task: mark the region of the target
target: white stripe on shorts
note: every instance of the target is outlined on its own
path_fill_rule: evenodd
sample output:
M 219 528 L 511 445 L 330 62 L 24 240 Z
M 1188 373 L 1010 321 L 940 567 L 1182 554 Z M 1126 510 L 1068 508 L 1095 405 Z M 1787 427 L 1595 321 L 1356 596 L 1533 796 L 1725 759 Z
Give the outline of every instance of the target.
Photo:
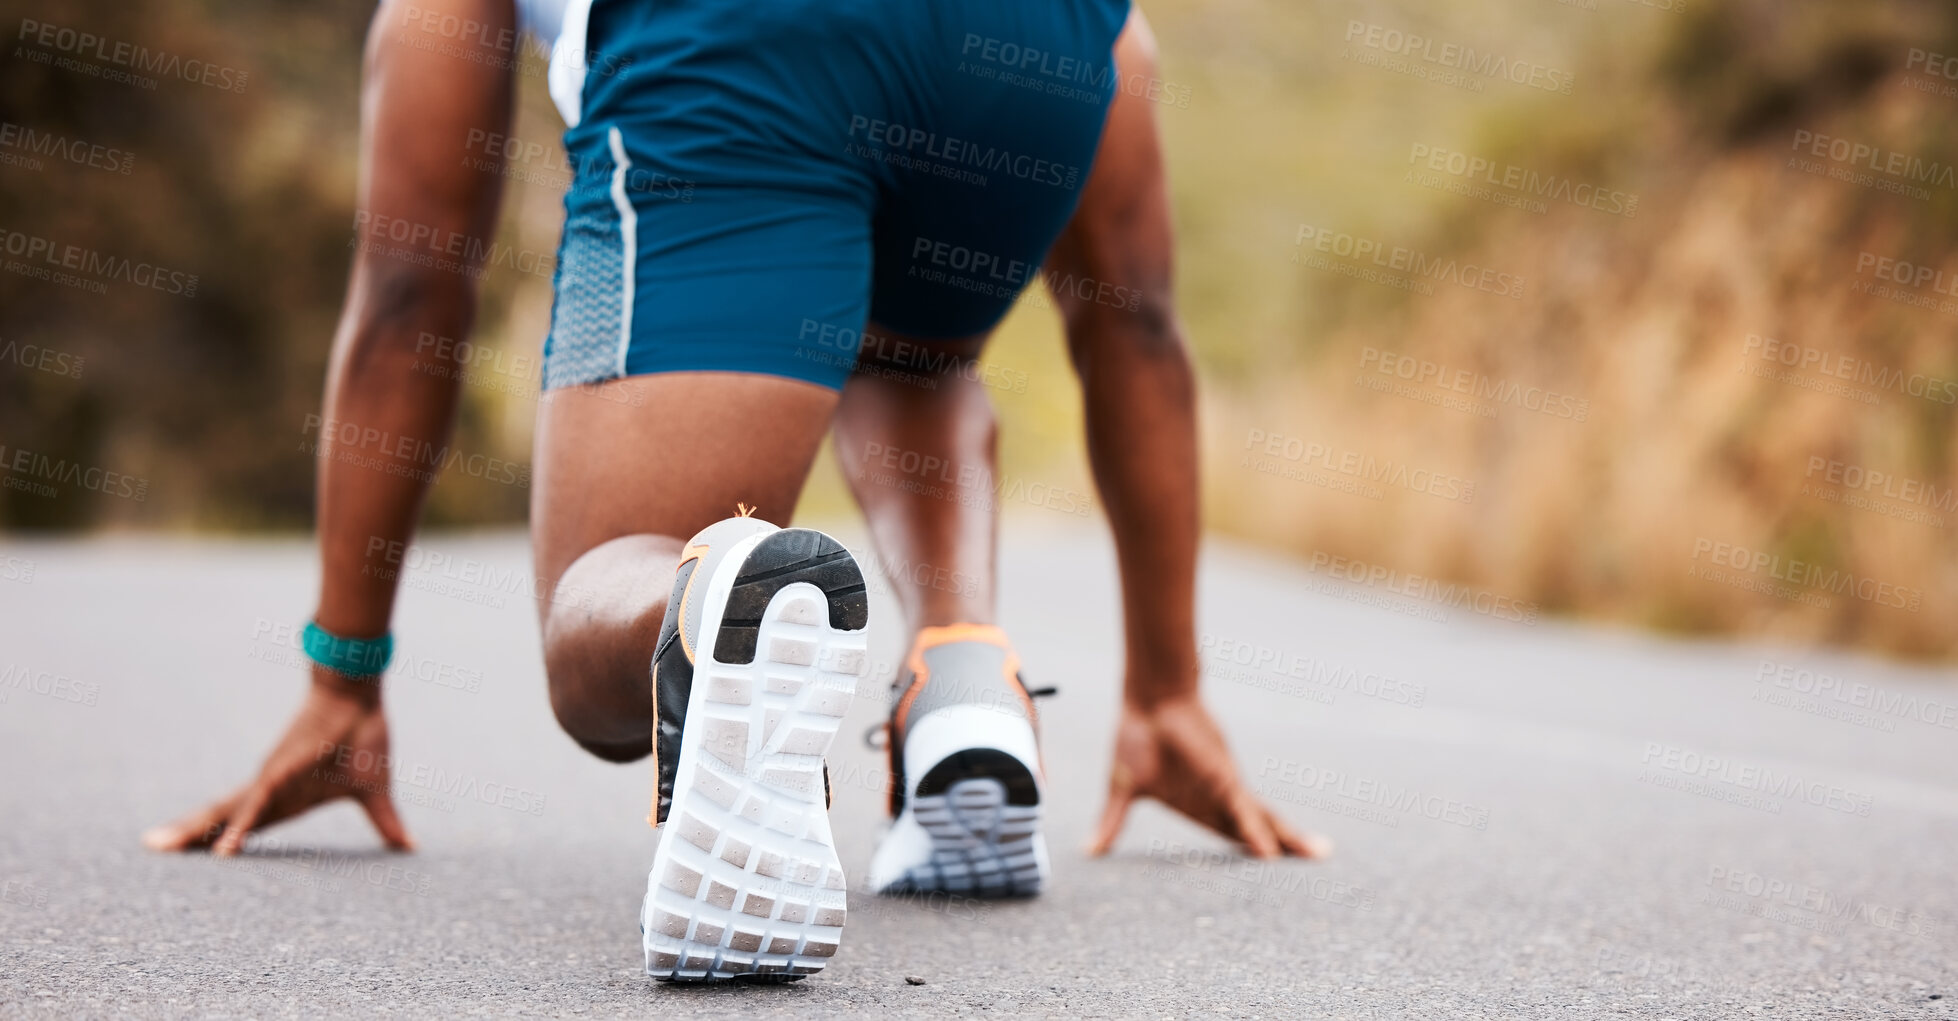
M 619 213 L 622 242 L 622 298 L 616 366 L 618 377 L 626 376 L 626 364 L 631 338 L 633 317 L 636 259 L 636 212 L 627 193 L 626 186 L 631 163 L 623 145 L 621 132 L 614 126 L 609 129 L 609 142 L 615 165 L 611 188 L 612 201 Z

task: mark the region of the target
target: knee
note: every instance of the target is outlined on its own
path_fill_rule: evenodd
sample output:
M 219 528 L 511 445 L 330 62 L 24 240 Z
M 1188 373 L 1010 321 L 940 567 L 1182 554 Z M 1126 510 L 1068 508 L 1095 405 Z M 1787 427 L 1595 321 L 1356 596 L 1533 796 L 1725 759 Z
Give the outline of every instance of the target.
M 649 755 L 653 748 L 652 716 L 650 703 L 642 713 L 625 712 L 620 705 L 603 703 L 602 689 L 595 690 L 591 683 L 593 667 L 561 630 L 555 629 L 548 609 L 543 624 L 544 662 L 548 696 L 552 712 L 561 729 L 581 747 L 597 757 L 612 762 L 631 762 Z M 649 702 L 651 695 L 650 680 L 646 688 Z
M 582 748 L 593 755 L 605 761 L 622 764 L 636 762 L 649 756 L 653 750 L 650 740 L 644 744 L 616 745 L 597 742 L 584 739 L 572 734 L 573 740 Z
M 994 373 L 979 360 L 984 338 L 948 341 L 900 337 L 874 327 L 866 335 L 877 339 L 865 345 L 839 407 L 838 426 L 846 433 L 861 434 L 872 443 L 885 444 L 894 430 L 912 430 L 951 437 L 961 448 L 983 447 L 989 456 L 997 445 L 997 417 L 988 389 L 1012 386 L 1025 375 L 1009 368 Z M 866 457 L 883 447 L 864 447 Z
M 618 733 L 618 728 L 596 717 L 584 702 L 574 694 L 571 684 L 558 682 L 562 672 L 548 669 L 551 709 L 561 729 L 584 750 L 603 760 L 618 763 L 630 763 L 646 757 L 653 752 L 653 735 L 649 732 L 642 737 L 628 737 Z

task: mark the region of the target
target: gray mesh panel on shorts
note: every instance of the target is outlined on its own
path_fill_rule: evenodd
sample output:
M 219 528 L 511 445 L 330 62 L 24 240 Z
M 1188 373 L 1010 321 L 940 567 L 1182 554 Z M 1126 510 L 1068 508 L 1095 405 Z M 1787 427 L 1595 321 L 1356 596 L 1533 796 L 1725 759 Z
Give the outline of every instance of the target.
M 596 382 L 618 377 L 621 339 L 625 328 L 624 275 L 627 266 L 624 238 L 616 215 L 579 215 L 566 224 L 558 269 L 557 291 L 543 365 L 545 389 Z

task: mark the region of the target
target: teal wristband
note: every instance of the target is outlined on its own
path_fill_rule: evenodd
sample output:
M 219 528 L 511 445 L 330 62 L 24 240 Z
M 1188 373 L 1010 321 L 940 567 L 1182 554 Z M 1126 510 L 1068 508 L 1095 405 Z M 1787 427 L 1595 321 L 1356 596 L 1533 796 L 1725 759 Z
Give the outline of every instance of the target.
M 314 663 L 345 676 L 361 678 L 377 676 L 383 673 L 391 660 L 393 642 L 391 633 L 369 639 L 343 637 L 332 634 L 309 620 L 303 632 L 302 650 Z

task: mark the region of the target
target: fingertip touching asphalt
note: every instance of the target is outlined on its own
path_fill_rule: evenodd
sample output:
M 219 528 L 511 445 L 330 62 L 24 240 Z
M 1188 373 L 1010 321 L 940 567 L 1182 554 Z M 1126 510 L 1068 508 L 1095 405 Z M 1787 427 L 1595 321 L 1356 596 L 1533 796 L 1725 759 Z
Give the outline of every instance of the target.
M 1954 1017 L 1958 1003 L 1958 687 L 1947 674 L 1863 657 L 1751 644 L 1683 642 L 1554 621 L 1517 622 L 1484 601 L 1371 589 L 1269 555 L 1211 543 L 1201 582 L 1204 689 L 1250 783 L 1289 819 L 1338 842 L 1331 861 L 1258 863 L 1155 805 L 1138 807 L 1112 856 L 1092 861 L 1079 852 L 1101 807 L 1119 688 L 1119 627 L 1112 553 L 1103 533 L 1020 528 L 1008 521 L 1002 564 L 1003 615 L 1033 683 L 1062 689 L 1043 708 L 1055 881 L 1036 901 L 872 897 L 861 885 L 883 814 L 884 758 L 856 738 L 882 716 L 902 645 L 885 588 L 875 602 L 872 664 L 831 761 L 839 848 L 852 885 L 842 950 L 822 975 L 793 985 L 697 988 L 656 984 L 642 974 L 636 915 L 655 836 L 645 825 L 650 769 L 589 758 L 555 727 L 545 698 L 526 548 L 520 534 L 430 536 L 407 561 L 389 698 L 396 797 L 421 851 L 389 855 L 350 803 L 266 833 L 236 860 L 145 852 L 138 835 L 247 780 L 299 699 L 305 681 L 297 635 L 318 579 L 311 543 L 127 539 L 7 544 L 32 574 L 0 583 L 0 763 L 0 1014 L 11 1016 L 712 1016 L 813 1017 L 998 1015 L 1451 1018 Z

